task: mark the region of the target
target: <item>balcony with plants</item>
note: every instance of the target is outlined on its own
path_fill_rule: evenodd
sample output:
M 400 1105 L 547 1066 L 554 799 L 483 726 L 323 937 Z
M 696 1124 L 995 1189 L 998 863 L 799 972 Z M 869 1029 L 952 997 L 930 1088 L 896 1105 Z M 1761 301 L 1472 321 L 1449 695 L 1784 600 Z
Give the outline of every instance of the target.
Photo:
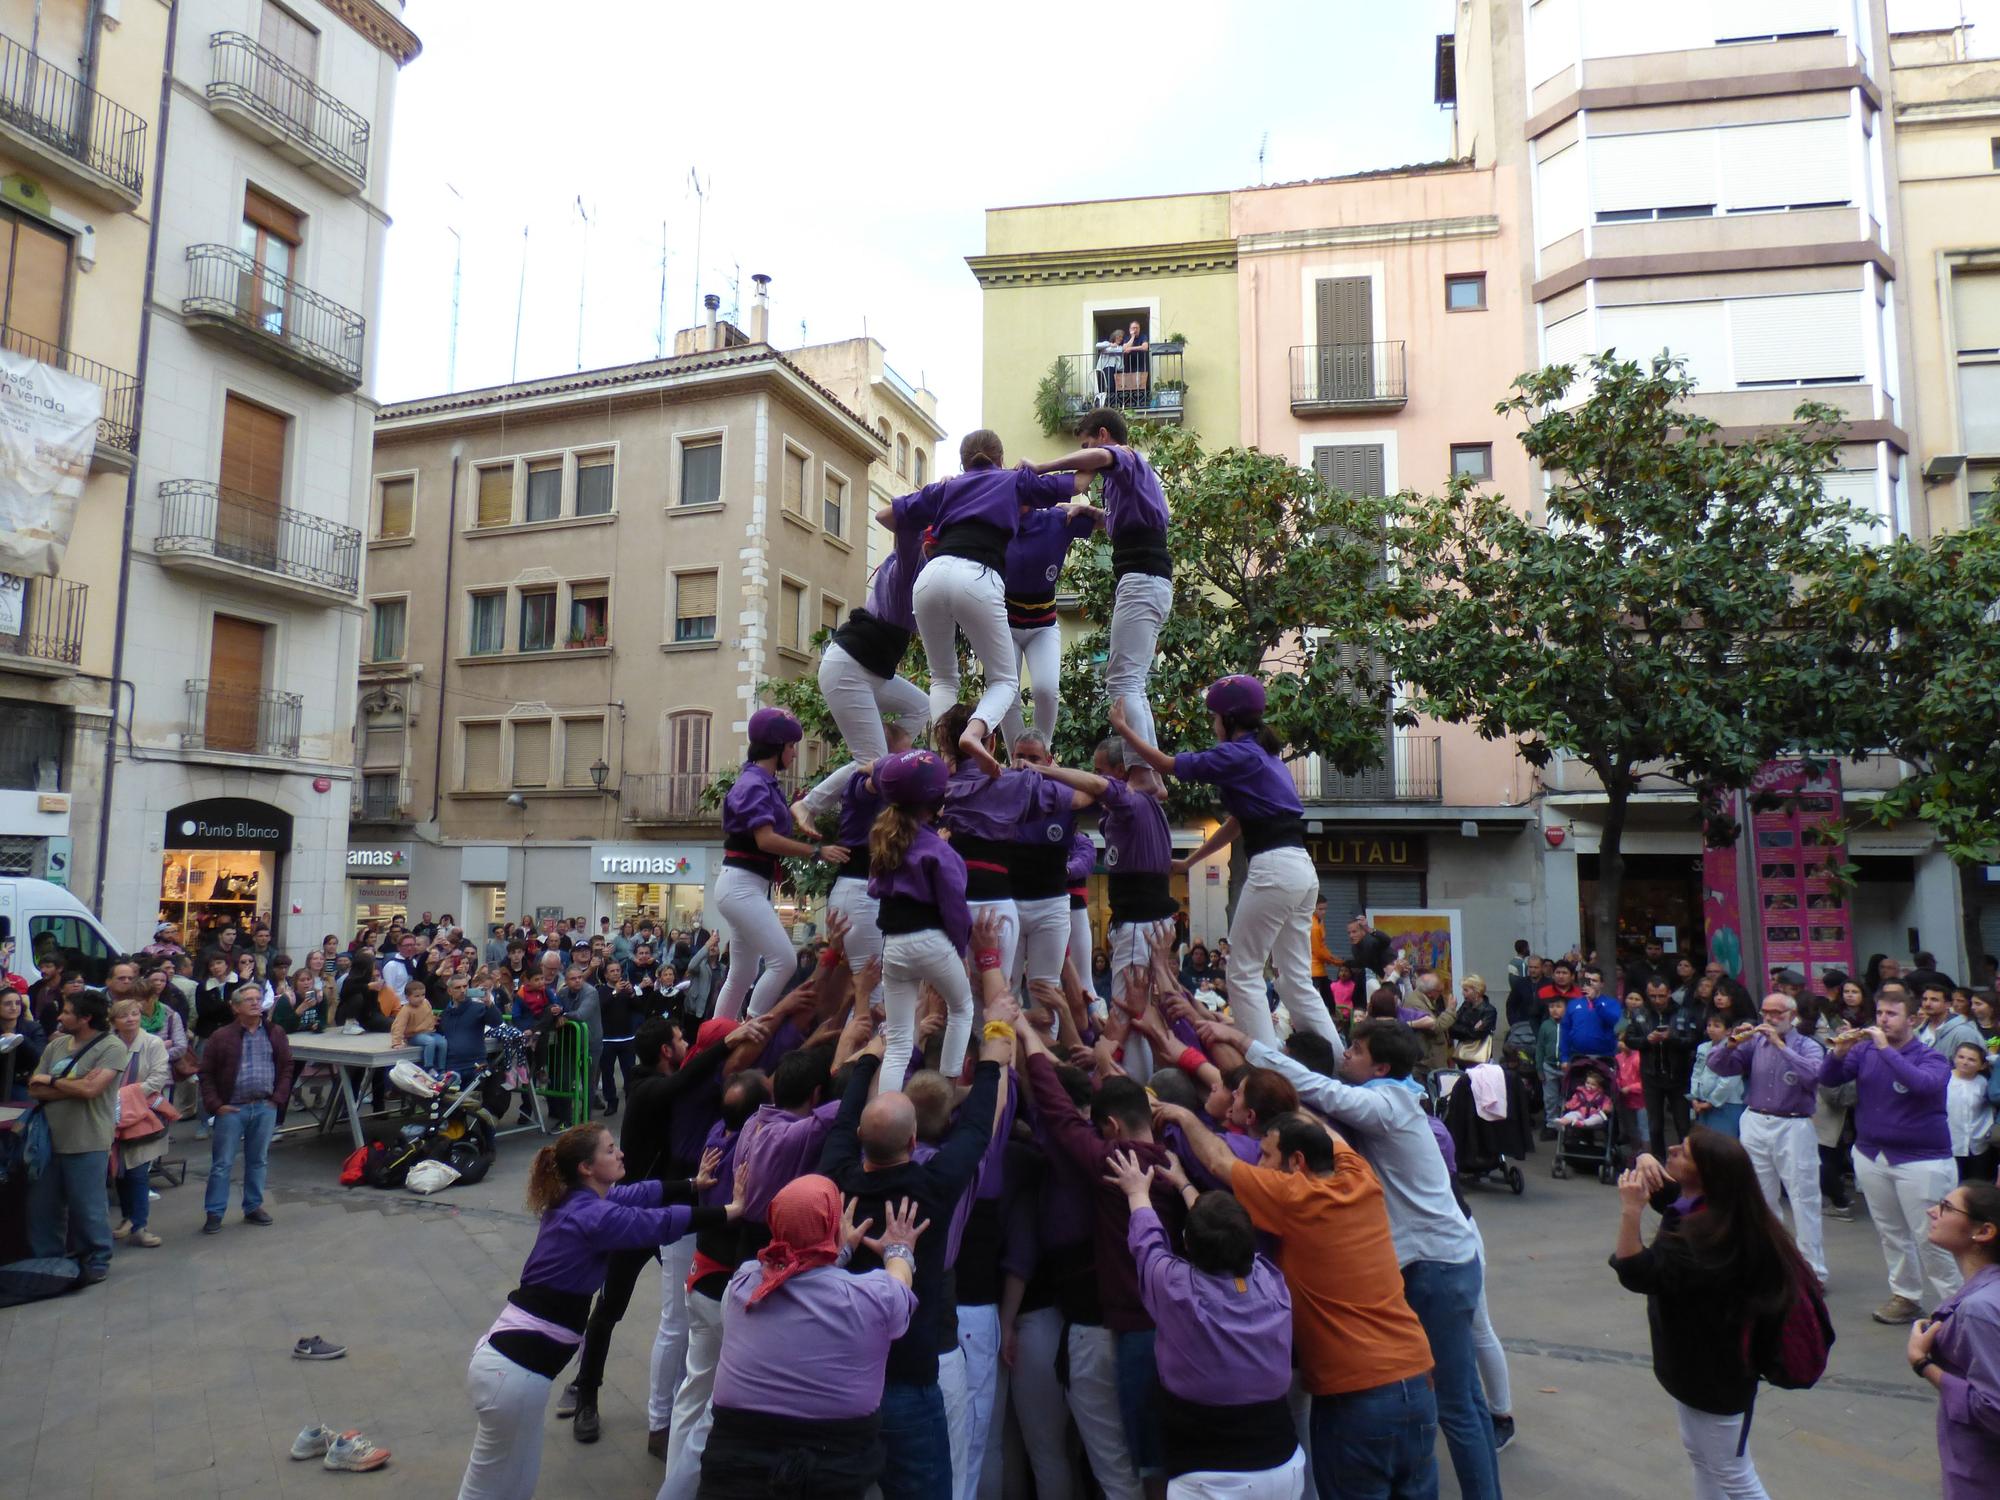
M 1184 419 L 1188 388 L 1185 376 L 1185 339 L 1177 334 L 1130 352 L 1103 347 L 1098 352 L 1057 356 L 1042 377 L 1034 394 L 1035 414 L 1045 436 L 1075 435 L 1079 420 L 1090 411 L 1101 407 L 1119 410 L 1130 421 L 1147 421 L 1179 425 Z

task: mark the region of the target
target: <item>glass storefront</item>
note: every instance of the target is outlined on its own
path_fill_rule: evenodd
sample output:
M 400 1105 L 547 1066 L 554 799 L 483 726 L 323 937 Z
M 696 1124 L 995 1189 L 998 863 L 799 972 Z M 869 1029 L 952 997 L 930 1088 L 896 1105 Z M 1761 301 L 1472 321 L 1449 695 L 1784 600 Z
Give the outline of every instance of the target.
M 248 932 L 258 919 L 269 921 L 277 855 L 268 850 L 168 850 L 163 853 L 158 921 L 171 922 L 181 929 L 183 945 L 191 949 L 207 945 L 215 932 L 228 925 Z
M 472 884 L 466 886 L 466 912 L 460 923 L 467 932 L 483 937 L 494 923 L 505 924 L 507 920 L 507 886 L 498 884 Z
M 698 927 L 706 916 L 706 887 L 710 870 L 711 848 L 700 845 L 672 845 L 661 843 L 593 844 L 589 858 L 594 892 L 591 930 L 596 931 L 599 918 L 609 918 L 614 930 L 627 921 L 649 920 L 668 931 Z M 780 919 L 789 925 L 796 918 L 780 900 Z
M 704 913 L 704 889 L 698 885 L 674 884 L 622 883 L 601 889 L 603 914 L 611 916 L 614 930 L 627 921 L 636 923 L 648 918 L 658 927 L 667 931 L 693 929 Z M 783 902 L 779 907 L 783 918 Z

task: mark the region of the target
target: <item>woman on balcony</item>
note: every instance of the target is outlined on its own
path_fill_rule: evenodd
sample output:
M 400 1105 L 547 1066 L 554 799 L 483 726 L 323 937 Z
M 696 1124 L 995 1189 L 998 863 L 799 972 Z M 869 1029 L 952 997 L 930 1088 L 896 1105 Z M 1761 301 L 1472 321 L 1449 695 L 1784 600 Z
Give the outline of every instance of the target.
M 1095 373 L 1099 404 L 1106 407 L 1115 404 L 1118 393 L 1117 376 L 1126 370 L 1125 345 L 1125 334 L 1123 330 L 1114 329 L 1109 336 L 1096 343 Z

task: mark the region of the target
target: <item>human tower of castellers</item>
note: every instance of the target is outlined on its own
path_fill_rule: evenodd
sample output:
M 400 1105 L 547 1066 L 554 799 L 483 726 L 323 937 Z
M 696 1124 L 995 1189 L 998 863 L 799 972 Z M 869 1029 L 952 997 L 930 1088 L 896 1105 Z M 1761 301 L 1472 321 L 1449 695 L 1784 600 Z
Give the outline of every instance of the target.
M 555 1412 L 593 1443 L 609 1342 L 639 1276 L 657 1259 L 662 1297 L 646 1404 L 662 1499 L 975 1500 L 1025 1488 L 1043 1500 L 1437 1496 L 1439 1434 L 1467 1500 L 1500 1496 L 1498 1453 L 1514 1436 L 1505 1358 L 1486 1313 L 1483 1245 L 1455 1194 L 1445 1134 L 1415 1077 L 1425 1038 L 1390 1006 L 1340 1033 L 1312 977 L 1317 874 L 1305 851 L 1302 808 L 1254 676 L 1226 676 L 1206 689 L 1214 744 L 1173 754 L 1158 746 L 1146 687 L 1173 590 L 1169 517 L 1159 480 L 1115 409 L 1081 422 L 1082 447 L 1050 462 L 1007 467 L 998 435 L 979 430 L 961 443 L 961 471 L 878 512 L 895 549 L 823 651 L 818 685 L 853 757 L 792 804 L 780 784 L 803 735 L 796 717 L 770 706 L 749 717 L 747 756 L 724 806 L 725 859 L 714 897 L 733 955 L 711 1016 L 649 1021 L 620 1132 L 578 1124 L 536 1154 L 527 1193 L 540 1227 L 517 1286 L 473 1352 L 467 1382 L 479 1420 L 460 1500 L 524 1500 L 536 1491 L 551 1391 L 581 1354 Z M 1740 1146 L 1719 1131 L 1697 1130 L 1662 1161 L 1642 1155 L 1621 1182 L 1620 1280 L 1653 1299 L 1656 1373 L 1675 1400 L 1699 1495 L 1763 1496 L 1748 1454 L 1748 1400 L 1761 1374 L 1739 1330 L 1751 1315 L 1790 1328 L 1797 1254 L 1751 1256 L 1732 1224 L 1779 1243 Z M 1087 770 L 1055 764 L 1058 581 L 1070 546 L 1103 528 L 1116 574 L 1107 669 L 1109 729 Z M 1176 969 L 1174 874 L 1240 838 L 1249 867 L 1229 932 L 1226 1021 L 1191 1001 Z M 804 982 L 771 895 L 784 858 L 834 865 L 826 951 Z M 1163 805 L 1168 777 L 1212 784 L 1228 816 L 1197 852 L 1176 861 Z M 1096 811 L 1109 887 L 1110 1003 L 1095 1003 L 1083 888 L 1098 856 L 1077 820 Z M 2000 1261 L 2000 1194 L 1962 1206 L 1968 1255 Z M 958 636 L 981 662 L 978 701 L 959 701 Z M 913 635 L 924 644 L 929 694 L 899 675 Z M 1652 1247 L 1637 1242 L 1638 1209 L 1650 1200 L 1668 1216 Z M 1935 1377 L 1958 1361 L 1948 1329 L 1924 1359 Z M 1661 1311 L 1682 1282 L 1708 1301 L 1668 1320 Z M 1018 709 L 1022 665 L 1034 685 L 1032 728 Z

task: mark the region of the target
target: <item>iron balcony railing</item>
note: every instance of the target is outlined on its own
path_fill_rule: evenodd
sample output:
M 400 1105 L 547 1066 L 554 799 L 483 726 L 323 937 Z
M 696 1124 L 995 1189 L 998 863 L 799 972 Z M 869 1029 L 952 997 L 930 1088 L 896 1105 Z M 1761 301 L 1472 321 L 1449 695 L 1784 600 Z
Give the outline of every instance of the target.
M 10 37 L 0 36 L 0 121 L 85 166 L 135 198 L 143 197 L 147 125 L 138 115 L 108 99 L 77 78 L 41 58 Z
M 80 582 L 59 578 L 37 577 L 24 580 L 25 591 L 21 606 L 21 629 L 12 635 L 0 630 L 0 666 L 10 657 L 70 666 L 80 666 L 88 586 Z
M 96 384 L 104 396 L 97 437 L 99 446 L 135 458 L 138 434 L 136 428 L 139 380 L 135 377 L 74 354 L 64 348 L 10 327 L 0 325 L 0 344 L 8 350 Z
M 688 772 L 680 773 L 629 773 L 620 778 L 619 791 L 621 814 L 628 823 L 714 823 L 720 820 L 720 805 L 704 806 L 704 793 L 716 778 L 711 772 Z M 780 774 L 778 781 L 788 798 L 795 798 L 810 787 L 814 779 L 794 772 Z
M 360 530 L 207 481 L 172 480 L 159 485 L 162 514 L 155 552 L 205 555 L 351 596 L 358 588 L 363 541 Z
M 1351 776 L 1328 769 L 1318 756 L 1307 756 L 1290 763 L 1294 782 L 1303 802 L 1329 804 L 1435 804 L 1443 801 L 1439 736 L 1396 735 L 1385 749 L 1383 763 Z
M 355 385 L 361 380 L 365 320 L 357 313 L 258 263 L 250 254 L 221 245 L 205 244 L 188 246 L 189 290 L 183 304 L 184 315 L 220 318 L 257 336 L 278 350 Z
M 209 98 L 229 101 L 257 116 L 303 149 L 325 160 L 360 184 L 366 180 L 370 126 L 359 113 L 325 92 L 305 75 L 245 34 L 225 30 L 210 37 L 212 76 L 206 90 Z
M 1406 404 L 1408 396 L 1404 340 L 1365 343 L 1293 346 L 1290 352 L 1290 401 L 1295 412 L 1349 409 L 1392 409 Z
M 1179 423 L 1185 402 L 1184 354 L 1178 346 L 1163 346 L 1128 354 L 1108 352 L 1063 356 L 1062 394 L 1068 415 L 1075 420 L 1096 407 L 1113 407 L 1134 418 Z
M 185 683 L 189 701 L 188 724 L 182 735 L 183 748 L 295 758 L 299 755 L 303 696 L 295 693 L 246 689 L 227 684 L 211 684 L 207 679 L 191 679 Z
M 412 785 L 408 779 L 395 775 L 372 774 L 364 772 L 354 784 L 351 794 L 350 821 L 373 822 L 395 822 L 407 819 L 412 803 Z

